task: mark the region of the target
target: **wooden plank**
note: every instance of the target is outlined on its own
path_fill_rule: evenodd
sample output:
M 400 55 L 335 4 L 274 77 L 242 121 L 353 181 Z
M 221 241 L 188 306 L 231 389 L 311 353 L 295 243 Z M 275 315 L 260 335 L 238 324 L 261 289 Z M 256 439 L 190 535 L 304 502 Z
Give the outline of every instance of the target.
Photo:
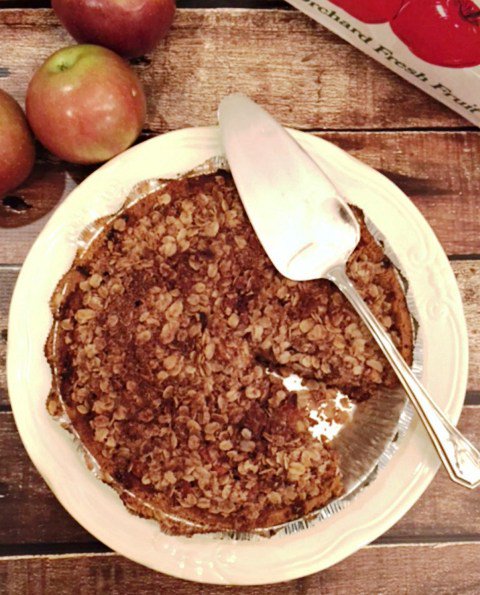
M 183 9 L 178 11 L 173 27 L 167 38 L 154 53 L 139 61 L 136 68 L 144 83 L 149 100 L 147 129 L 157 132 L 185 127 L 213 124 L 219 99 L 231 91 L 243 91 L 262 103 L 287 125 L 304 129 L 383 129 L 390 128 L 471 126 L 465 120 L 357 50 L 298 11 L 287 10 Z M 5 10 L 0 13 L 0 69 L 3 74 L 2 87 L 22 102 L 31 76 L 44 59 L 54 51 L 73 42 L 51 11 L 42 9 L 22 10 Z
M 463 297 L 465 312 L 470 335 L 470 373 L 468 387 L 470 391 L 480 391 L 480 331 L 478 323 L 480 319 L 480 260 L 464 261 L 452 261 L 452 266 L 458 280 L 460 290 Z M 8 402 L 5 372 L 5 361 L 6 353 L 8 308 L 19 267 L 1 267 L 0 272 L 0 405 L 6 406 Z
M 0 452 L 9 454 L 3 460 L 0 469 L 0 499 L 1 503 L 0 526 L 0 547 L 4 552 L 10 546 L 39 544 L 94 543 L 94 539 L 79 526 L 62 508 L 39 475 L 27 456 L 15 427 L 12 414 L 4 411 L 0 416 Z M 410 539 L 426 540 L 480 538 L 480 499 L 477 493 L 460 487 L 452 483 L 443 469 L 438 474 L 426 493 L 405 517 L 379 540 L 387 543 Z M 466 406 L 459 427 L 471 440 L 480 446 L 480 406 Z
M 18 268 L 0 268 L 0 406 L 6 407 L 9 404 L 6 379 L 6 359 L 7 341 L 8 311 L 11 297 L 18 272 Z
M 469 374 L 467 386 L 470 391 L 476 391 L 478 400 L 478 392 L 480 388 L 480 282 L 480 261 L 457 261 L 451 263 L 458 282 L 462 298 L 469 338 Z
M 176 4 L 178 8 L 220 8 L 224 7 L 233 8 L 274 8 L 289 9 L 294 10 L 287 3 L 281 0 L 176 0 Z M 0 9 L 5 8 L 43 8 L 51 6 L 51 0 L 0 0 Z
M 61 506 L 35 469 L 22 445 L 11 413 L 0 413 L 0 437 L 1 451 L 4 455 L 0 469 L 0 500 L 1 504 L 0 523 L 0 545 L 24 543 L 66 543 L 71 542 L 82 543 L 95 541 Z
M 0 9 L 9 8 L 32 8 L 45 7 L 49 4 L 48 0 L 0 0 Z
M 480 169 L 477 164 L 480 151 L 480 132 L 434 133 L 387 133 L 326 134 L 322 136 L 384 174 L 401 188 L 422 212 L 434 230 L 448 254 L 469 254 L 480 253 L 480 203 L 477 198 L 480 185 Z
M 0 263 L 11 262 L 16 264 L 15 258 L 24 258 L 24 252 L 32 243 L 49 218 L 54 209 L 87 175 L 93 171 L 93 167 L 77 166 L 71 166 L 49 155 L 42 149 L 38 147 L 37 158 L 33 172 L 25 183 L 7 196 L 0 199 Z
M 480 132 L 402 132 L 331 132 L 318 135 L 333 142 L 370 165 L 381 170 L 407 193 L 424 214 L 439 238 L 448 254 L 469 254 L 480 253 L 480 203 L 477 198 L 480 185 L 480 172 L 476 160 L 480 152 Z M 13 195 L 22 199 L 28 207 L 17 213 L 0 205 L 0 263 L 16 264 L 22 262 L 34 240 L 47 221 L 53 208 L 94 168 L 64 164 L 40 150 L 38 162 L 33 177 Z
M 151 594 L 208 595 L 289 595 L 296 592 L 305 595 L 331 594 L 340 595 L 369 595 L 373 593 L 390 593 L 423 595 L 460 593 L 464 595 L 474 595 L 478 592 L 480 581 L 480 569 L 478 562 L 480 555 L 480 543 L 446 544 L 440 543 L 399 546 L 369 546 L 331 568 L 308 577 L 285 583 L 252 587 L 229 587 L 197 584 L 173 578 L 144 568 L 117 555 L 109 554 L 24 557 L 0 560 L 0 579 L 6 588 L 6 592 L 14 594 L 69 593 L 106 593 L 125 594 L 134 593 Z

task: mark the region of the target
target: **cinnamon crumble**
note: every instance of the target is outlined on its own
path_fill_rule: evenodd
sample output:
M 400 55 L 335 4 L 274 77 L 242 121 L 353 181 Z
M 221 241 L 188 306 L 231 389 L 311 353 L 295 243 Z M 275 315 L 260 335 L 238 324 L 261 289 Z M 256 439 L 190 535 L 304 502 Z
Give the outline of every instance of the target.
M 340 389 L 360 400 L 371 397 L 379 388 L 396 386 L 396 378 L 371 336 L 340 292 L 329 281 L 292 282 L 281 276 L 269 261 L 248 221 L 229 173 L 220 172 L 171 182 L 119 214 L 61 281 L 53 301 L 55 322 L 45 351 L 56 377 L 48 408 L 56 416 L 64 406 L 75 432 L 102 468 L 103 478 L 114 486 L 132 512 L 157 519 L 165 530 L 176 533 L 216 530 L 247 530 L 272 526 L 301 516 L 326 504 L 343 492 L 337 457 L 328 440 L 312 438 L 308 407 L 334 397 Z M 348 263 L 348 274 L 406 358 L 412 360 L 412 330 L 405 299 L 394 269 L 366 228 L 360 211 L 356 211 L 362 230 L 361 241 Z M 303 378 L 309 392 L 287 390 L 283 379 L 293 373 Z M 170 515 L 199 525 L 189 528 L 173 521 Z

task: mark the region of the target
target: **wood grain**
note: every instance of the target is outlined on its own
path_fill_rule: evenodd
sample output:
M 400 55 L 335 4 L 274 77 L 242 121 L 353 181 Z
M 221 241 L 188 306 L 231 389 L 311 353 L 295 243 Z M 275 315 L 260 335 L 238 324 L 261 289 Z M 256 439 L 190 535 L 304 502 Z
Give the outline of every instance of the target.
M 318 135 L 334 143 L 387 175 L 410 197 L 423 213 L 438 236 L 448 254 L 480 254 L 480 203 L 478 199 L 478 189 L 480 185 L 480 170 L 477 161 L 480 150 L 480 132 L 331 132 Z M 40 149 L 37 166 L 31 179 L 13 194 L 23 200 L 30 208 L 17 213 L 0 206 L 0 263 L 17 264 L 23 261 L 31 245 L 50 216 L 53 208 L 94 168 L 66 165 Z
M 460 291 L 463 297 L 464 307 L 469 331 L 470 355 L 470 371 L 468 385 L 470 391 L 480 391 L 480 330 L 478 324 L 480 317 L 480 260 L 472 261 L 455 261 L 451 263 L 459 284 Z M 8 309 L 14 285 L 18 272 L 18 266 L 0 267 L 0 405 L 6 406 L 8 402 L 5 372 L 5 366 L 7 335 L 7 325 Z
M 448 254 L 466 254 L 480 253 L 480 202 L 477 197 L 480 186 L 480 169 L 477 164 L 480 151 L 480 132 L 456 132 L 452 133 L 438 132 L 374 133 L 369 132 L 352 134 L 338 133 L 321 135 L 372 167 L 379 170 L 400 187 L 422 212 L 434 230 Z
M 30 543 L 90 543 L 95 540 L 63 509 L 31 463 L 25 450 L 22 445 L 11 413 L 0 413 L 0 452 L 4 453 L 4 459 L 0 468 L 0 500 L 1 504 L 0 525 L 0 545 Z
M 288 4 L 281 0 L 176 0 L 176 4 L 178 8 L 219 8 L 223 7 L 234 8 L 269 8 L 294 9 Z M 5 8 L 28 8 L 51 7 L 51 0 L 0 0 L 0 9 Z
M 6 356 L 7 344 L 8 312 L 14 285 L 18 274 L 18 267 L 4 267 L 0 269 L 0 406 L 6 407 L 9 403 L 8 398 L 6 378 Z
M 94 539 L 79 526 L 61 507 L 28 458 L 15 427 L 12 414 L 4 411 L 0 416 L 0 452 L 7 453 L 0 467 L 0 498 L 1 504 L 0 527 L 0 551 L 23 544 L 42 544 L 94 543 Z M 379 540 L 384 544 L 414 539 L 425 540 L 480 538 L 480 499 L 477 492 L 467 490 L 452 483 L 445 472 L 441 470 L 425 494 L 407 515 Z M 461 431 L 476 444 L 480 446 L 480 406 L 468 406 L 464 408 L 459 426 Z
M 436 543 L 413 546 L 368 546 L 332 568 L 311 576 L 286 583 L 253 587 L 228 587 L 196 584 L 169 577 L 144 568 L 115 554 L 23 557 L 11 559 L 0 559 L 0 579 L 10 594 L 41 594 L 45 593 L 74 594 L 100 594 L 109 593 L 122 594 L 139 593 L 143 594 L 212 595 L 224 595 L 233 593 L 237 595 L 290 595 L 295 592 L 304 595 L 370 595 L 374 593 L 387 593 L 425 595 L 478 594 L 480 582 L 480 542 L 455 544 Z
M 226 93 L 241 90 L 264 104 L 285 124 L 302 129 L 377 129 L 423 127 L 470 126 L 465 120 L 357 50 L 298 11 L 286 10 L 193 10 L 178 10 L 172 30 L 155 52 L 137 63 L 136 69 L 144 83 L 149 101 L 147 128 L 155 132 L 214 123 L 217 104 Z M 0 68 L 3 74 L 2 87 L 23 102 L 28 82 L 36 69 L 53 51 L 70 44 L 72 40 L 51 11 L 43 9 L 26 10 L 3 10 L 0 14 Z

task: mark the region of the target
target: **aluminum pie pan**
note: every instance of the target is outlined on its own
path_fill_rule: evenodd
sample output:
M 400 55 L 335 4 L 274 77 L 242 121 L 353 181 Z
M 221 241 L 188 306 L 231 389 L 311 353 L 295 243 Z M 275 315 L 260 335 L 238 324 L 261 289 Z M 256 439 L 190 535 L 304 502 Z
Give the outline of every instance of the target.
M 343 509 L 367 487 L 373 482 L 380 471 L 386 467 L 398 449 L 403 437 L 409 428 L 414 412 L 403 390 L 399 388 L 394 390 L 385 389 L 366 401 L 354 405 L 351 414 L 351 420 L 335 429 L 335 436 L 332 440 L 333 447 L 340 454 L 340 469 L 342 473 L 345 492 L 342 496 L 331 501 L 325 506 L 302 517 L 269 528 L 259 528 L 250 532 L 227 531 L 207 534 L 212 538 L 222 540 L 253 540 L 274 535 L 290 535 L 306 530 L 331 517 Z M 162 189 L 171 180 L 213 173 L 219 170 L 230 170 L 225 157 L 219 156 L 210 159 L 187 173 L 169 178 L 146 180 L 135 184 L 120 208 L 111 215 L 92 222 L 81 231 L 77 238 L 71 238 L 77 249 L 77 256 L 83 255 L 106 226 L 126 209 L 140 201 L 153 192 Z M 183 518 L 163 512 L 142 500 L 119 484 L 103 471 L 95 457 L 87 450 L 69 419 L 64 403 L 59 394 L 63 413 L 58 419 L 62 425 L 73 434 L 78 448 L 88 467 L 97 478 L 112 486 L 115 490 L 139 501 L 141 505 L 154 511 L 156 517 L 161 516 L 168 520 L 205 533 L 205 528 Z M 406 280 L 406 275 L 388 241 L 373 223 L 365 216 L 367 228 L 395 267 L 406 296 L 407 304 L 415 331 L 412 370 L 417 378 L 421 377 L 423 366 L 423 350 L 417 323 L 418 317 L 415 302 Z

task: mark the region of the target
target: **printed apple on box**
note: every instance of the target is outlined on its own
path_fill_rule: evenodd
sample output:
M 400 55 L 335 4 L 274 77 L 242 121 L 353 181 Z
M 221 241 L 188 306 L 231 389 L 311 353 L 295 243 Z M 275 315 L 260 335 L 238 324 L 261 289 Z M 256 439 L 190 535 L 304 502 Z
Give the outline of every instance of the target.
M 292 5 L 381 63 L 480 127 L 480 3 L 468 0 L 286 0 Z

